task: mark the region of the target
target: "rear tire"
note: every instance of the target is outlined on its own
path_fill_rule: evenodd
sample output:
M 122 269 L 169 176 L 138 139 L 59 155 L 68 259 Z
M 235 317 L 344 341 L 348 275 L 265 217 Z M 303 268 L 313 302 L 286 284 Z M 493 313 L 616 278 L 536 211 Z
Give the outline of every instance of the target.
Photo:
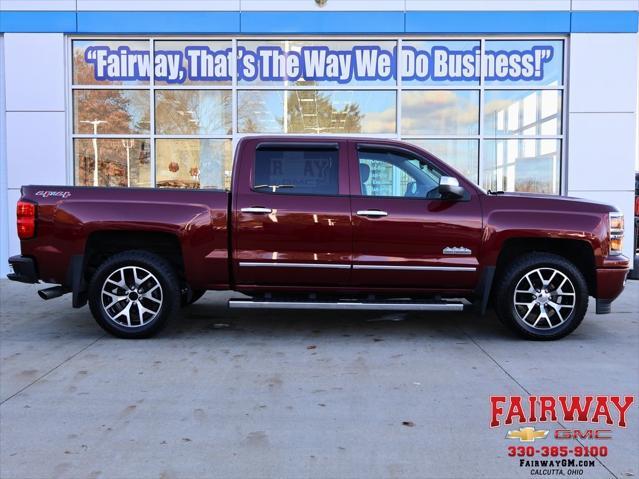
M 113 256 L 100 265 L 90 281 L 88 295 L 89 306 L 96 321 L 104 330 L 117 337 L 128 339 L 137 339 L 150 337 L 162 329 L 169 318 L 176 313 L 180 303 L 179 281 L 171 265 L 159 256 L 145 251 L 126 251 Z
M 583 274 L 573 263 L 560 256 L 549 253 L 530 253 L 521 257 L 508 266 L 496 285 L 495 296 L 495 309 L 500 320 L 524 338 L 535 340 L 553 340 L 561 338 L 569 334 L 577 328 L 584 318 L 588 305 L 588 288 Z

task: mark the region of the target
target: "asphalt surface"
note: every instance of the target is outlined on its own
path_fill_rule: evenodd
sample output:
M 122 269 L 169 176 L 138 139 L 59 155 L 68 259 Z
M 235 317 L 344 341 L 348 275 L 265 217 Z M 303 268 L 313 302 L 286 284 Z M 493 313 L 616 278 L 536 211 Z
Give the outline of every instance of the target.
M 379 478 L 504 478 L 535 477 L 535 468 L 520 467 L 518 458 L 507 457 L 507 447 L 518 443 L 505 438 L 508 427 L 489 429 L 489 395 L 568 394 L 637 394 L 639 390 L 639 281 L 630 282 L 608 316 L 595 316 L 593 303 L 583 324 L 571 336 L 556 342 L 527 342 L 512 336 L 492 315 L 482 318 L 467 313 L 395 314 L 384 313 L 227 311 L 224 306 L 229 294 L 210 292 L 198 303 L 184 310 L 157 339 L 130 342 L 109 337 L 95 324 L 87 308 L 72 310 L 69 296 L 45 302 L 36 297 L 36 287 L 0 280 L 0 478 L 249 478 L 254 477 Z M 577 477 L 598 478 L 639 476 L 639 415 L 636 401 L 628 414 L 628 429 L 613 429 L 613 439 L 605 442 L 609 453 Z M 559 444 L 554 438 L 536 441 L 534 446 Z M 602 441 L 581 441 L 587 445 L 602 445 Z M 559 424 L 542 426 L 553 431 Z M 578 445 L 570 439 L 561 445 Z

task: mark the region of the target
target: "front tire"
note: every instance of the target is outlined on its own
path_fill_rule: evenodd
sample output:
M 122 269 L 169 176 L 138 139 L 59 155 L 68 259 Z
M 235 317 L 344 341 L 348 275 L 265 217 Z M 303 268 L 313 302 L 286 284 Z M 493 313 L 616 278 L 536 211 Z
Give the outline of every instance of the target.
M 129 339 L 147 338 L 155 334 L 164 327 L 168 319 L 175 314 L 180 303 L 179 281 L 173 269 L 169 263 L 155 254 L 143 251 L 126 251 L 113 256 L 100 265 L 90 281 L 88 298 L 91 311 L 96 321 L 104 330 L 117 337 Z
M 576 329 L 584 318 L 588 304 L 588 288 L 583 274 L 573 263 L 558 255 L 547 253 L 529 253 L 516 260 L 507 268 L 496 286 L 496 312 L 500 320 L 524 338 L 535 340 L 552 340 L 562 338 Z

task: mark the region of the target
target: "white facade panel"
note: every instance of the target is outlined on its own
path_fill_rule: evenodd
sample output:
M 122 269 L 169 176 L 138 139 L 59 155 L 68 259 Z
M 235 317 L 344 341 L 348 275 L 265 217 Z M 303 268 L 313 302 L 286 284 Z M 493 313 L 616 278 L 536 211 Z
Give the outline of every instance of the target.
M 74 11 L 76 8 L 76 0 L 3 0 L 0 3 L 0 10 L 15 11 Z
M 514 11 L 568 11 L 572 8 L 570 0 L 522 0 L 518 1 L 506 0 L 406 0 L 406 10 L 409 11 Z
M 241 11 L 404 11 L 405 5 L 405 0 L 329 0 L 321 7 L 313 0 L 274 0 L 270 1 L 258 0 L 242 0 L 241 5 Z
M 637 93 L 638 87 L 637 34 L 573 34 L 570 39 L 568 105 L 568 137 L 567 182 L 569 195 L 591 199 L 616 206 L 625 214 L 626 222 L 624 253 L 632 259 L 634 252 L 634 173 L 637 160 Z
M 4 277 L 8 272 L 8 265 L 7 263 L 9 251 L 9 242 L 8 213 L 9 207 L 7 185 L 6 160 L 6 116 L 4 82 L 5 78 L 4 71 L 4 37 L 0 34 L 0 276 Z
M 599 11 L 604 10 L 608 11 L 615 10 L 639 10 L 639 0 L 572 0 L 572 10 L 586 10 Z
M 65 43 L 63 34 L 34 33 L 6 33 L 5 37 L 6 107 L 7 111 L 65 111 Z
M 637 104 L 637 34 L 572 34 L 570 44 L 570 97 L 569 106 L 570 112 L 635 112 Z
M 568 190 L 601 191 L 615 191 L 619 190 L 632 191 L 634 187 L 634 175 L 635 149 L 637 138 L 635 115 L 631 113 L 570 113 L 570 131 L 568 137 L 570 158 L 568 166 Z
M 18 188 L 25 184 L 66 184 L 66 156 L 65 152 L 66 122 L 64 112 L 7 112 L 7 177 L 9 189 Z
M 20 254 L 20 241 L 17 234 L 16 217 L 16 204 L 20 196 L 20 189 L 8 189 L 8 206 L 9 204 L 8 213 L 8 235 L 9 239 L 8 244 L 8 256 Z M 4 274 L 8 273 L 8 266 L 5 262 L 2 266 Z
M 236 11 L 240 10 L 240 0 L 184 0 L 177 2 L 174 0 L 77 0 L 77 10 L 80 11 L 190 11 Z

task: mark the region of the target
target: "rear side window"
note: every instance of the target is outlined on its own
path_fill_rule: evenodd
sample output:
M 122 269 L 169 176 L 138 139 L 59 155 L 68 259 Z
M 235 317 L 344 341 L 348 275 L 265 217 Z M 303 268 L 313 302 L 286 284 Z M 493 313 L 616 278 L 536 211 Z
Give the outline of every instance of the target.
M 269 149 L 256 150 L 255 171 L 253 185 L 253 190 L 279 194 L 330 195 L 338 195 L 338 178 L 339 162 L 337 149 Z

